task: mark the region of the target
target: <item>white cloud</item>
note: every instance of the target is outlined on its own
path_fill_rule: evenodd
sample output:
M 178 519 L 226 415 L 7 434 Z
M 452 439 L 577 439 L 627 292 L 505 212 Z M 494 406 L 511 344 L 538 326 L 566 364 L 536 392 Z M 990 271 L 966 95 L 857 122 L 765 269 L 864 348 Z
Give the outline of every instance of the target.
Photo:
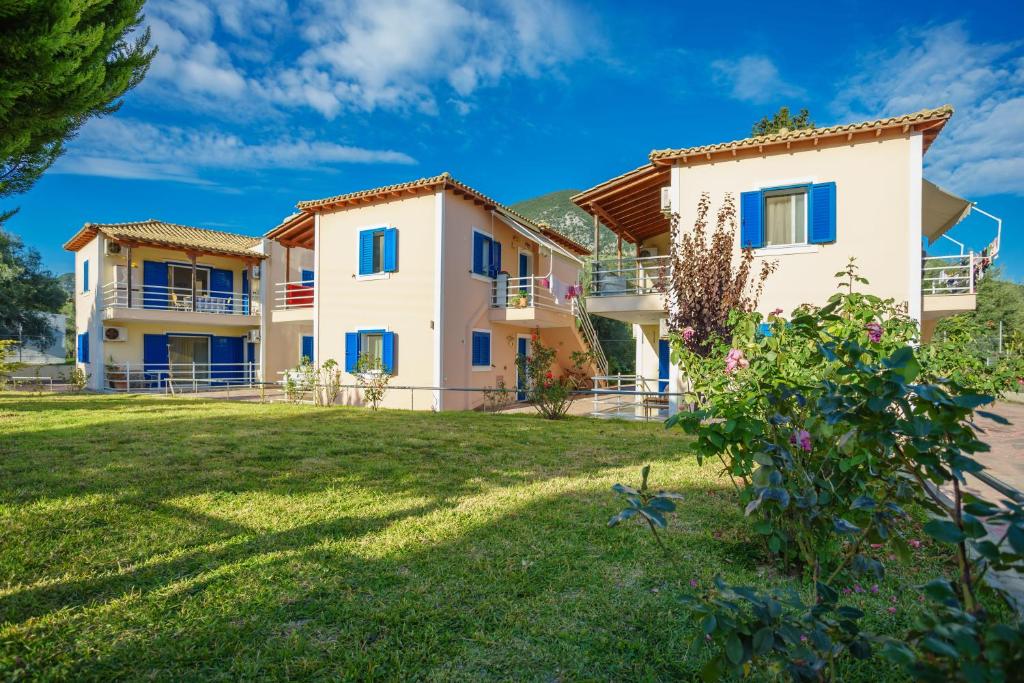
M 564 0 L 500 0 L 482 5 L 464 0 L 304 0 L 290 12 L 285 0 L 156 0 L 146 7 L 155 43 L 162 48 L 143 87 L 192 107 L 244 116 L 297 108 L 311 108 L 329 120 L 343 111 L 412 110 L 431 114 L 439 112 L 439 104 L 454 98 L 463 103 L 481 88 L 491 87 L 510 77 L 540 78 L 584 54 L 581 37 L 591 35 L 588 16 L 571 8 Z
M 735 60 L 720 59 L 712 62 L 711 67 L 714 80 L 719 84 L 728 87 L 731 98 L 759 104 L 777 101 L 781 98 L 796 97 L 804 94 L 803 89 L 789 83 L 782 78 L 777 67 L 768 57 L 756 55 L 748 55 Z
M 1021 44 L 974 42 L 958 22 L 904 34 L 901 46 L 894 50 L 865 55 L 860 75 L 843 84 L 833 107 L 846 120 L 904 113 L 951 103 L 957 111 L 926 156 L 926 176 L 943 186 L 973 197 L 1002 193 L 1024 195 L 1024 61 Z
M 200 175 L 203 170 L 222 169 L 248 171 L 271 169 L 315 169 L 340 164 L 368 164 L 373 163 L 412 164 L 417 163 L 408 154 L 392 150 L 375 150 L 323 141 L 297 138 L 279 139 L 272 142 L 249 143 L 234 135 L 217 132 L 196 131 L 129 120 L 102 118 L 89 122 L 76 140 L 72 151 L 56 163 L 52 172 L 70 174 L 212 184 Z

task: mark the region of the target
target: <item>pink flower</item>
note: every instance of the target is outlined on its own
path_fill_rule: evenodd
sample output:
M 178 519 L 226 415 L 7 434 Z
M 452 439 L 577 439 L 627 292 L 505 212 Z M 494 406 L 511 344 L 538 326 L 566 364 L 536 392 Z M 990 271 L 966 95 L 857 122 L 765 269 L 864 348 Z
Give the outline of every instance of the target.
M 864 591 L 863 587 L 858 583 L 854 583 L 854 592 L 859 593 L 863 593 Z
M 870 546 L 873 549 L 878 550 L 876 549 L 881 549 L 883 546 L 883 544 L 873 543 L 871 543 Z
M 893 614 L 894 614 L 897 612 L 897 608 L 893 606 L 892 606 L 887 609 L 888 613 Z
M 879 587 L 877 584 L 873 584 L 870 589 L 871 594 L 877 594 L 879 591 Z
M 783 313 L 783 309 L 780 307 L 773 310 L 769 313 L 769 317 L 779 316 L 779 315 Z
M 842 589 L 842 593 L 845 595 L 848 595 L 852 593 L 851 589 L 848 587 L 846 587 Z
M 794 432 L 790 437 L 789 441 L 791 444 L 796 445 L 802 450 L 806 452 L 811 452 L 812 448 L 812 442 L 810 433 L 805 430 L 801 429 Z
M 801 634 L 800 639 L 801 642 L 807 642 L 808 638 L 805 634 Z
M 897 602 L 897 598 L 895 595 L 890 597 L 890 602 L 895 603 Z
M 920 602 L 924 602 L 925 600 L 925 599 L 924 595 L 919 595 L 918 597 L 918 601 Z
M 918 549 L 922 547 L 922 544 L 920 540 L 916 539 L 911 539 L 907 542 L 911 548 Z
M 870 322 L 864 327 L 868 333 L 869 338 L 872 343 L 877 343 L 881 340 L 883 331 L 881 325 L 876 322 Z
M 695 578 L 691 578 L 689 582 L 690 587 L 696 589 L 699 585 L 697 580 Z
M 732 374 L 738 368 L 744 369 L 749 367 L 749 361 L 745 358 L 742 350 L 733 348 L 729 352 L 726 359 L 726 374 Z
M 688 326 L 683 329 L 682 334 L 684 340 L 688 341 L 692 340 L 695 335 L 695 331 L 692 327 Z

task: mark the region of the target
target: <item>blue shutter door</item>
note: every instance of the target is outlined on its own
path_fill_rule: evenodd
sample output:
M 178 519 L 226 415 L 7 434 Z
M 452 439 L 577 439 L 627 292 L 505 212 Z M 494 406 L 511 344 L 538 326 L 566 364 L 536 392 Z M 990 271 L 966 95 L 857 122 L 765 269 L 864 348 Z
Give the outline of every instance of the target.
M 359 233 L 359 275 L 366 275 L 372 274 L 373 270 L 373 230 L 367 230 Z
M 233 272 L 229 270 L 219 269 L 211 269 L 210 280 L 210 290 L 211 297 L 227 300 L 222 302 L 218 302 L 214 310 L 220 312 L 229 313 L 233 312 L 232 307 L 233 280 L 234 276 Z
M 382 362 L 385 370 L 391 374 L 395 374 L 395 333 L 391 332 L 383 332 L 383 343 Z
M 828 243 L 836 241 L 836 186 L 833 182 L 812 185 L 810 189 L 809 206 L 810 225 L 808 232 L 808 242 L 813 243 Z
M 168 309 L 168 268 L 165 262 L 143 261 L 143 308 Z
M 166 376 L 168 367 L 168 358 L 167 337 L 163 334 L 145 334 L 143 352 L 144 370 L 150 378 L 163 380 Z
M 741 193 L 740 204 L 741 226 L 741 248 L 759 248 L 764 246 L 763 214 L 763 195 L 761 191 L 754 191 Z
M 516 399 L 522 401 L 526 399 L 526 379 L 517 361 L 517 388 Z M 520 357 L 526 357 L 528 354 L 528 339 L 520 337 L 517 341 L 517 352 Z
M 491 261 L 488 275 L 493 278 L 496 278 L 498 273 L 501 269 L 501 244 L 496 240 L 491 240 Z
M 666 392 L 668 387 L 670 360 L 670 353 L 668 340 L 659 339 L 658 348 L 659 376 L 658 391 L 662 393 Z
M 89 363 L 89 337 L 88 332 L 77 335 L 77 361 L 83 363 Z
M 211 377 L 216 378 L 237 380 L 242 378 L 242 365 L 244 361 L 243 348 L 244 337 L 218 336 L 213 336 L 210 341 L 211 347 Z
M 345 370 L 350 373 L 355 372 L 357 367 L 359 354 L 359 334 L 354 332 L 347 332 L 345 335 Z
M 309 287 L 314 285 L 314 271 L 307 269 L 301 269 L 301 281 L 303 286 Z
M 397 269 L 397 228 L 388 228 L 385 230 L 384 245 L 384 272 L 395 272 Z
M 472 269 L 475 274 L 486 274 L 484 270 L 484 250 L 486 246 L 485 236 L 474 231 L 473 236 L 473 260 Z
M 82 292 L 90 292 L 90 266 L 89 261 L 87 258 L 83 263 L 83 285 Z
M 302 356 L 308 358 L 311 363 L 315 363 L 313 348 L 314 348 L 313 341 L 313 336 L 304 336 L 302 338 Z

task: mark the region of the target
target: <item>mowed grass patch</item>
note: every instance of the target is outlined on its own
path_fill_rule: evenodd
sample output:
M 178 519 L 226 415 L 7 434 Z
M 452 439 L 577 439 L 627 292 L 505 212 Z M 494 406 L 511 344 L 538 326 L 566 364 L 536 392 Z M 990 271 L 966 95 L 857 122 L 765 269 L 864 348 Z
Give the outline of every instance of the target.
M 706 656 L 677 599 L 692 578 L 705 587 L 717 572 L 731 581 L 761 586 L 780 579 L 760 562 L 760 539 L 750 533 L 729 483 L 686 453 L 687 438 L 660 425 L 574 418 L 552 423 L 533 416 L 333 409 L 151 397 L 3 395 L 0 406 L 0 675 L 11 678 L 196 680 L 259 679 L 605 680 L 691 678 Z M 615 482 L 637 483 L 641 465 L 651 463 L 653 484 L 686 495 L 665 536 L 672 555 L 666 559 L 645 529 L 630 525 L 609 530 L 605 523 L 620 507 L 610 488 Z M 894 631 L 919 608 L 911 585 L 945 568 L 938 552 L 926 548 L 909 568 L 895 568 L 876 594 L 851 596 L 869 611 L 869 625 Z M 879 680 L 893 673 L 876 662 L 848 668 L 845 680 Z

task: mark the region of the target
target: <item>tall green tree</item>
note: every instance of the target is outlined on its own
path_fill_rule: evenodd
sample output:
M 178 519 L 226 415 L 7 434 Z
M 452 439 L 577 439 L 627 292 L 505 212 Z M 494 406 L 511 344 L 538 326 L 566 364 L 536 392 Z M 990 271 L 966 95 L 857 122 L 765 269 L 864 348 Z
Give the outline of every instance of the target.
M 1024 285 L 1004 278 L 1000 268 L 993 268 L 986 273 L 984 278 L 977 285 L 977 306 L 975 311 L 951 318 L 941 320 L 936 328 L 939 336 L 959 319 L 967 320 L 980 325 L 979 329 L 988 330 L 990 336 L 998 335 L 999 326 L 1002 322 L 1002 332 L 1005 339 L 1014 334 L 1024 335 Z
M 58 312 L 67 299 L 67 294 L 59 279 L 43 268 L 40 255 L 35 249 L 27 248 L 17 236 L 0 229 L 0 336 L 20 335 L 37 340 L 40 346 L 48 345 L 53 339 L 52 326 L 43 312 Z
M 789 107 L 783 106 L 770 118 L 764 117 L 752 127 L 752 136 L 760 136 L 778 133 L 783 127 L 791 131 L 800 129 L 815 128 L 815 124 L 811 119 L 807 108 L 800 109 L 796 116 L 791 115 Z
M 157 50 L 149 48 L 150 30 L 138 30 L 143 19 L 141 10 L 145 0 L 1 0 L 0 5 L 0 198 L 27 191 L 62 152 L 65 144 L 89 118 L 113 113 L 121 106 L 121 97 L 142 80 Z

